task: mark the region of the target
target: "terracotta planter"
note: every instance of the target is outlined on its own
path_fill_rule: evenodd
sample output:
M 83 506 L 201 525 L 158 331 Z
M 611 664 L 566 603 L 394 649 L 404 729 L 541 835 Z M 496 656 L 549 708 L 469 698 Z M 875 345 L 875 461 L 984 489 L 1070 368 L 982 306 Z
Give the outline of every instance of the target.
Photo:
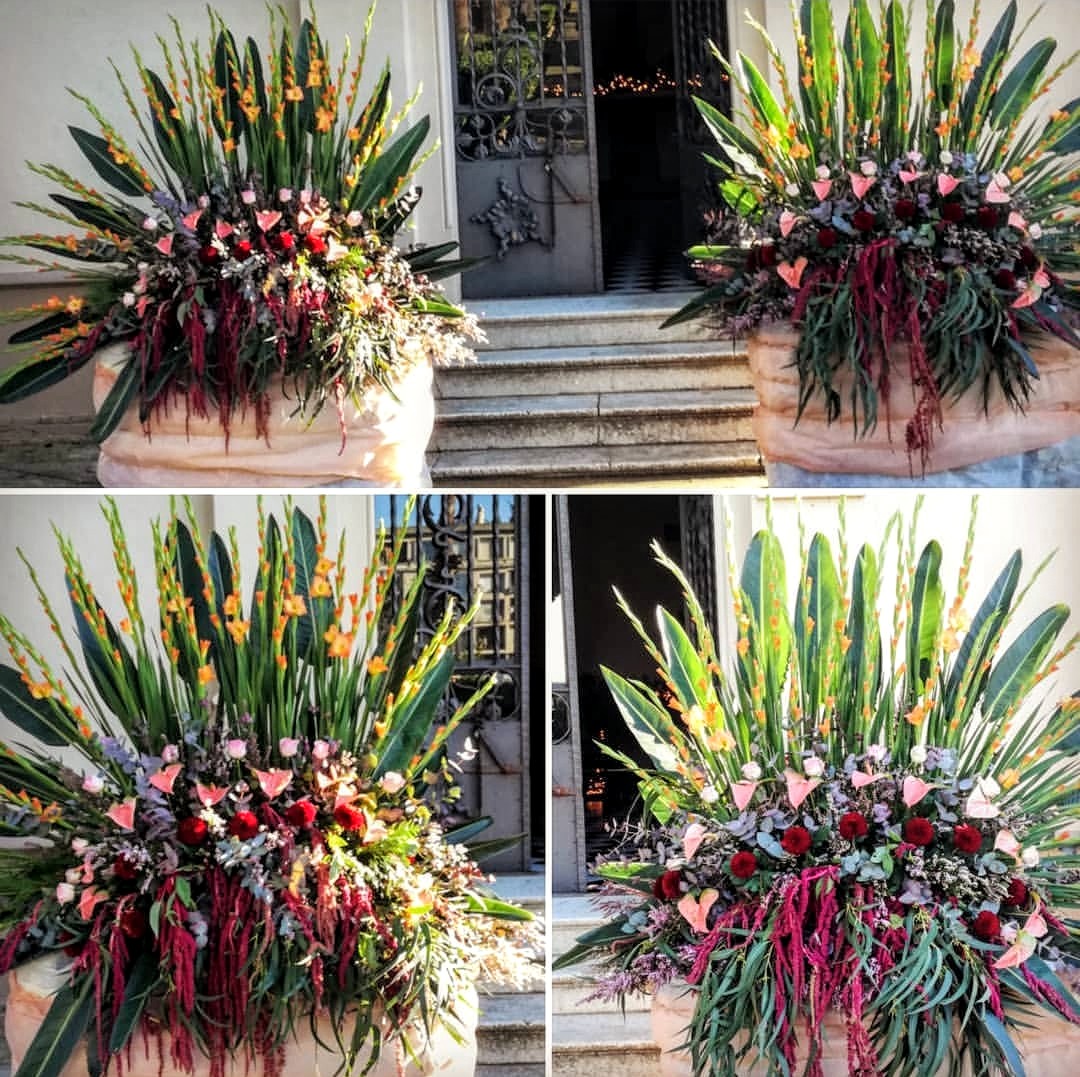
M 848 411 L 851 376 L 841 376 L 835 385 L 844 402 L 845 414 L 829 425 L 821 398 L 813 397 L 796 426 L 799 382 L 794 362 L 799 335 L 788 326 L 763 328 L 751 337 L 748 346 L 750 370 L 759 401 L 753 420 L 753 431 L 765 460 L 793 465 L 807 471 L 841 474 L 873 474 L 907 479 L 913 468 L 905 447 L 904 430 L 914 411 L 914 394 L 907 373 L 906 355 L 898 354 L 891 386 L 889 409 L 891 432 L 882 415 L 876 430 L 864 437 L 856 436 Z M 1048 334 L 1034 342 L 1031 350 L 1040 374 L 1024 413 L 1016 412 L 995 387 L 987 413 L 983 412 L 981 392 L 970 392 L 957 401 L 943 400 L 943 429 L 936 431 L 926 474 L 957 469 L 1056 445 L 1080 434 L 1080 352 Z
M 1030 1017 L 1024 1014 L 1025 1030 L 1012 1030 L 1013 1038 L 1022 1054 L 1027 1077 L 1073 1077 L 1077 1071 L 1076 1060 L 1070 1053 L 1080 1049 L 1080 1029 L 1053 1015 L 1041 1012 Z M 661 1049 L 660 1077 L 694 1077 L 689 1054 L 676 1049 L 682 1044 L 693 1013 L 698 991 L 683 984 L 671 983 L 654 995 L 651 1017 L 653 1037 Z M 823 1020 L 823 1052 L 821 1058 L 823 1077 L 849 1077 L 847 1043 L 843 1015 L 831 1010 Z M 740 1067 L 739 1077 L 764 1077 L 768 1068 L 760 1062 L 750 1066 L 748 1057 Z M 807 1059 L 801 1049 L 798 1062 L 803 1065 Z
M 412 1062 L 399 1069 L 406 1057 L 400 1044 L 385 1043 L 371 1077 L 471 1077 L 475 1070 L 477 1053 L 475 1031 L 478 1004 L 475 991 L 471 990 L 458 1011 L 466 1033 L 458 1044 L 440 1024 L 427 1042 L 419 1032 L 411 1038 L 420 1066 Z M 65 982 L 56 959 L 49 957 L 30 962 L 9 974 L 9 994 L 5 1018 L 5 1032 L 12 1056 L 12 1072 L 16 1071 L 52 1002 L 51 995 Z M 321 1029 L 318 1043 L 305 1022 L 299 1022 L 295 1040 L 288 1042 L 282 1072 L 289 1077 L 331 1075 L 339 1068 L 342 1058 L 322 1045 L 335 1042 L 329 1028 Z M 159 1077 L 163 1073 L 174 1074 L 169 1058 L 168 1035 L 164 1034 L 160 1042 L 155 1037 L 136 1032 L 122 1070 L 127 1077 Z M 248 1065 L 242 1052 L 226 1067 L 227 1077 L 263 1077 L 264 1071 L 260 1059 Z M 85 1049 L 80 1047 L 61 1073 L 61 1077 L 88 1077 Z M 194 1077 L 209 1077 L 209 1061 L 196 1054 Z M 363 1070 L 365 1059 L 358 1059 L 355 1072 Z M 165 1058 L 165 1069 L 161 1069 L 161 1058 Z
M 153 416 L 148 437 L 133 406 L 101 447 L 97 473 L 101 485 L 115 487 L 302 487 L 328 485 L 415 488 L 430 485 L 424 457 L 434 424 L 433 367 L 423 358 L 409 368 L 395 386 L 394 395 L 378 386 L 366 392 L 358 405 L 346 402 L 344 449 L 338 411 L 328 405 L 311 421 L 293 414 L 297 403 L 277 390 L 271 404 L 268 439 L 257 435 L 254 414 L 237 414 L 231 422 L 228 444 L 216 413 L 206 418 L 188 415 L 182 402 L 177 402 L 167 412 Z M 93 397 L 95 409 L 100 408 L 126 357 L 126 345 L 113 345 L 100 351 L 94 375 Z

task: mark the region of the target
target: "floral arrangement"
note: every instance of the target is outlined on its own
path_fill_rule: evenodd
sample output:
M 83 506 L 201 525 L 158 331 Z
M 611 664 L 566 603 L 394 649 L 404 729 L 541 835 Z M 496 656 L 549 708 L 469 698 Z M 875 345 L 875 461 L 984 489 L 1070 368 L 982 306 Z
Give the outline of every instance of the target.
M 1 258 L 47 269 L 71 269 L 55 257 L 80 261 L 82 294 L 6 314 L 8 322 L 45 315 L 10 341 L 34 349 L 29 358 L 0 376 L 0 402 L 16 402 L 71 375 L 108 343 L 124 343 L 127 360 L 92 429 L 99 442 L 110 433 L 133 400 L 142 422 L 181 399 L 191 415 L 217 412 L 226 431 L 235 412 L 252 407 L 261 433 L 265 431 L 271 383 L 281 378 L 304 416 L 313 416 L 327 401 L 337 407 L 376 383 L 388 387 L 411 365 L 429 357 L 442 362 L 470 355 L 465 340 L 476 333 L 475 322 L 443 297 L 435 282 L 467 264 L 447 259 L 455 243 L 401 252 L 392 243 L 418 202 L 419 190 L 410 187 L 430 125 L 427 117 L 393 139 L 416 97 L 392 113 L 389 68 L 384 68 L 365 104 L 358 95 L 375 5 L 371 6 L 352 70 L 348 48 L 336 67 L 312 17 L 303 21 L 294 40 L 284 9 L 270 10 L 270 49 L 263 59 L 252 37 L 241 47 L 213 10 L 209 50 L 186 40 L 174 19 L 175 42 L 161 37 L 163 76 L 133 56 L 149 112 L 142 111 L 121 71 L 113 65 L 142 140 L 135 150 L 87 97 L 76 93 L 100 128 L 100 134 L 71 126 L 71 134 L 101 181 L 124 198 L 94 189 L 54 165 L 30 166 L 67 193 L 50 195 L 57 207 L 18 203 L 81 231 L 81 235 L 15 235 L 0 243 L 47 252 L 49 260 L 8 252 Z
M 700 607 L 678 567 L 655 549 L 683 586 L 694 637 L 667 610 L 658 611 L 658 641 L 627 611 L 663 677 L 663 694 L 604 669 L 606 683 L 648 763 L 603 749 L 638 776 L 645 810 L 620 847 L 598 865 L 610 918 L 556 963 L 562 967 L 592 956 L 607 965 L 597 993 L 608 999 L 681 981 L 698 990 L 686 1043 L 696 1075 L 735 1077 L 761 1058 L 772 1073 L 799 1073 L 820 1074 L 823 1016 L 831 1006 L 843 1014 L 852 1077 L 899 1072 L 925 1077 L 940 1073 L 1023 1074 L 1012 1030 L 1040 1007 L 1080 1025 L 1080 1004 L 1065 980 L 1080 961 L 1080 923 L 1061 912 L 1080 900 L 1080 759 L 1075 696 L 1048 711 L 1028 701 L 1079 640 L 1057 643 L 1070 611 L 1055 604 L 1001 645 L 1031 582 L 1021 584 L 1022 555 L 1016 551 L 981 600 L 968 594 L 975 520 L 974 506 L 955 597 L 947 607 L 938 542 L 916 546 L 918 508 L 907 531 L 894 516 L 877 548 L 865 544 L 850 564 L 842 514 L 839 564 L 822 533 L 803 546 L 795 601 L 788 606 L 785 558 L 771 525 L 753 538 L 739 575 L 730 567 L 738 640 L 730 671 L 722 665 Z M 893 541 L 896 546 L 896 602 L 887 651 L 879 600 Z
M 954 0 L 926 0 L 925 72 L 920 96 L 911 71 L 910 8 L 891 0 L 875 21 L 868 0 L 852 0 L 842 42 L 829 0 L 806 0 L 793 8 L 799 64 L 796 92 L 779 49 L 759 25 L 781 89 L 779 101 L 752 60 L 741 54 L 732 65 L 717 54 L 745 102 L 742 127 L 702 100 L 696 105 L 724 154 L 717 160 L 723 204 L 708 243 L 689 252 L 709 286 L 668 322 L 715 314 L 737 335 L 770 320 L 790 320 L 801 333 L 796 355 L 800 386 L 800 417 L 810 399 L 821 397 L 829 422 L 841 418 L 847 406 L 856 429 L 866 434 L 888 410 L 891 384 L 902 370 L 914 389 L 917 407 L 905 433 L 908 451 L 926 458 L 946 400 L 976 389 L 987 407 L 994 385 L 1013 406 L 1022 408 L 1039 373 L 1030 348 L 1030 332 L 1044 330 L 1079 348 L 1080 289 L 1061 275 L 1080 266 L 1075 238 L 1080 107 L 1075 101 L 1054 111 L 1046 123 L 1024 119 L 1079 54 L 1048 70 L 1057 44 L 1047 37 L 1018 57 L 1017 4 L 1012 0 L 987 40 L 979 47 L 980 3 L 976 0 L 967 38 L 957 31 Z
M 18 1077 L 55 1077 L 84 1038 L 93 1073 L 119 1071 L 139 1029 L 156 1038 L 168 1073 L 191 1072 L 202 1054 L 218 1077 L 236 1052 L 262 1060 L 262 1072 L 280 1074 L 284 1048 L 295 1029 L 307 1023 L 340 1048 L 346 1075 L 389 1041 L 401 1054 L 438 1021 L 455 1030 L 462 996 L 480 975 L 524 983 L 540 939 L 529 913 L 489 896 L 485 876 L 462 841 L 476 836 L 485 821 L 444 829 L 445 808 L 456 796 L 447 739 L 492 685 L 484 684 L 455 713 L 439 720 L 460 634 L 477 607 L 458 615 L 450 603 L 430 638 L 417 637 L 423 572 L 393 610 L 390 596 L 404 531 L 388 544 L 383 535 L 357 592 L 346 589 L 344 536 L 330 560 L 324 507 L 316 523 L 287 503 L 282 524 L 259 509 L 259 562 L 244 599 L 236 535 L 202 537 L 192 514 L 153 527 L 158 599 L 152 621 L 140 610 L 138 584 L 115 502 L 103 508 L 111 532 L 124 617 L 115 623 L 103 609 L 69 539 L 59 538 L 78 636 L 72 642 L 31 568 L 43 609 L 63 645 L 71 669 L 62 677 L 5 616 L 0 627 L 15 664 L 0 666 L 0 709 L 38 747 L 0 752 L 0 833 L 26 840 L 0 849 L 0 971 L 45 954 L 62 960 L 68 976 L 18 1071 Z M 48 750 L 61 748 L 82 764 L 81 774 Z

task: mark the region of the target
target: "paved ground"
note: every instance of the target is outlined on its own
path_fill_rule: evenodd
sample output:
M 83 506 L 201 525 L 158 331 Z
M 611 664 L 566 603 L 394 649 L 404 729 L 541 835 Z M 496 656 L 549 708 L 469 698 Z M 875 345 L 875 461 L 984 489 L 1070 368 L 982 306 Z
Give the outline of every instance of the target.
M 54 487 L 97 486 L 96 473 L 97 448 L 88 435 L 91 418 L 64 418 L 33 420 L 8 420 L 0 423 L 0 487 Z

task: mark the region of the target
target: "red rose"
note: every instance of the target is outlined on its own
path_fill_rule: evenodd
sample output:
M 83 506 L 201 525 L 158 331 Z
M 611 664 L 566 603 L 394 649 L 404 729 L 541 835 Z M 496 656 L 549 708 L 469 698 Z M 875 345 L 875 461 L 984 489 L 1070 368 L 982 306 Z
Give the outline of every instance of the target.
M 207 245 L 199 249 L 198 258 L 205 265 L 211 265 L 216 263 L 220 258 L 220 253 L 217 248 L 212 245 Z
M 295 803 L 286 810 L 285 817 L 288 823 L 297 828 L 306 828 L 312 824 L 317 814 L 315 806 L 309 801 L 303 800 Z
M 1014 273 L 1007 269 L 1001 269 L 995 274 L 994 281 L 997 287 L 1003 290 L 1012 291 L 1016 289 L 1017 285 L 1017 279 Z
M 955 827 L 953 833 L 953 840 L 955 848 L 960 852 L 973 854 L 979 852 L 982 846 L 983 838 L 981 833 L 976 827 L 964 824 Z
M 930 821 L 922 817 L 915 817 L 904 823 L 903 834 L 905 841 L 916 846 L 927 846 L 931 844 L 934 838 L 934 830 Z
M 806 852 L 811 846 L 812 838 L 808 830 L 801 826 L 795 825 L 788 828 L 784 833 L 780 841 L 782 848 L 791 855 L 799 856 Z
M 313 254 L 318 255 L 325 253 L 327 246 L 326 242 L 320 235 L 310 234 L 305 238 L 305 245 L 308 251 Z
M 344 831 L 365 831 L 367 823 L 366 817 L 362 811 L 344 803 L 334 809 L 334 820 Z
M 653 881 L 653 895 L 658 899 L 673 899 L 679 896 L 681 892 L 681 872 L 672 870 L 666 872 Z
M 768 268 L 776 265 L 777 259 L 776 247 L 772 244 L 765 244 L 760 247 L 760 263 L 763 268 Z
M 1039 264 L 1039 260 L 1038 256 L 1030 246 L 1023 246 L 1020 251 L 1020 259 L 1024 267 L 1029 270 L 1037 268 Z
M 915 202 L 909 199 L 898 199 L 894 206 L 894 213 L 899 220 L 908 221 L 915 217 L 917 210 L 917 206 Z
M 855 213 L 852 219 L 853 226 L 860 231 L 868 232 L 874 229 L 876 221 L 875 215 L 869 211 L 861 210 Z
M 146 916 L 140 908 L 134 906 L 130 906 L 121 913 L 118 919 L 118 925 L 122 933 L 129 938 L 135 939 L 144 935 L 149 925 Z
M 991 206 L 981 206 L 977 212 L 977 220 L 980 227 L 988 231 L 995 229 L 998 225 L 1000 221 L 1000 217 L 998 211 Z
M 1029 895 L 1027 885 L 1019 878 L 1015 877 L 1010 880 L 1008 893 L 1004 904 L 1015 907 L 1022 907 L 1027 904 Z
M 971 932 L 977 937 L 985 941 L 995 941 L 1000 935 L 1000 920 L 995 914 L 986 910 L 979 912 L 971 926 Z
M 830 227 L 821 229 L 818 233 L 817 238 L 818 245 L 824 249 L 831 249 L 838 243 L 838 232 L 834 229 Z
M 733 856 L 730 862 L 730 871 L 735 878 L 743 880 L 749 879 L 756 871 L 758 866 L 756 858 L 753 853 L 746 851 L 740 851 Z
M 751 248 L 748 254 L 746 262 L 746 271 L 752 273 L 756 273 L 760 268 L 760 258 L 758 248 Z
M 279 249 L 285 251 L 290 251 L 294 249 L 295 245 L 295 239 L 291 232 L 283 231 L 274 237 L 274 242 Z
M 868 824 L 866 819 L 860 812 L 849 812 L 842 816 L 838 825 L 838 830 L 841 837 L 848 841 L 854 841 L 865 836 L 868 832 Z
M 258 821 L 254 813 L 247 811 L 240 811 L 230 821 L 227 828 L 229 834 L 243 840 L 249 840 L 258 833 Z
M 121 880 L 128 881 L 134 880 L 138 874 L 137 866 L 125 857 L 121 855 L 116 858 L 113 864 L 113 872 L 115 877 Z
M 245 260 L 252 254 L 252 245 L 250 241 L 246 239 L 241 239 L 235 243 L 233 250 L 234 256 L 239 260 Z
M 960 203 L 956 202 L 951 202 L 946 204 L 942 207 L 941 214 L 943 220 L 950 223 L 958 223 L 964 220 L 966 213 L 964 206 Z
M 207 824 L 201 819 L 194 817 L 188 817 L 180 821 L 177 828 L 177 837 L 184 844 L 190 846 L 197 846 L 202 844 L 206 839 L 208 832 Z

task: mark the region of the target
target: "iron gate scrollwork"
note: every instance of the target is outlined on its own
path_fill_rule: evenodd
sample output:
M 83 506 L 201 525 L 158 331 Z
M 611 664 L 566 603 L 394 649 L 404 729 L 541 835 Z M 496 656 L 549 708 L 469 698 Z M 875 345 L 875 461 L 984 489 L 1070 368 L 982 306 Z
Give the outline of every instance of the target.
M 579 0 L 452 0 L 456 55 L 456 150 L 462 160 L 477 160 L 584 153 L 588 149 L 582 23 Z
M 521 719 L 525 627 L 521 622 L 523 579 L 520 571 L 522 544 L 522 498 L 505 495 L 470 495 L 444 494 L 420 496 L 408 521 L 402 519 L 408 498 L 398 495 L 376 496 L 376 514 L 385 521 L 389 537 L 403 524 L 409 526 L 388 604 L 388 616 L 393 616 L 403 595 L 424 563 L 428 565 L 422 590 L 419 635 L 421 641 L 429 639 L 451 599 L 460 611 L 468 607 L 478 590 L 482 597 L 478 614 L 456 642 L 457 664 L 445 704 L 449 713 L 463 702 L 494 672 L 497 684 L 468 718 L 475 729 L 495 720 Z

